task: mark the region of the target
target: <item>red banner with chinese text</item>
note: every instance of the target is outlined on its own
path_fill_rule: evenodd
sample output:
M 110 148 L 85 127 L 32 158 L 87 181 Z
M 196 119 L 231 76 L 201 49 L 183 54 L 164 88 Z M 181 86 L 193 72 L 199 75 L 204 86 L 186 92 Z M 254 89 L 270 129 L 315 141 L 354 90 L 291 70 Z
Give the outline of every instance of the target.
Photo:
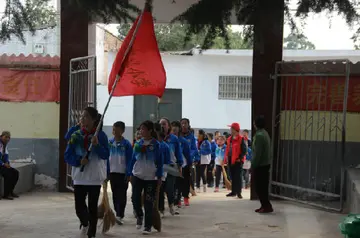
M 282 77 L 282 110 L 327 111 L 343 111 L 343 105 L 345 93 L 345 84 L 346 80 L 345 77 Z M 347 107 L 347 112 L 360 112 L 360 77 L 350 77 L 349 84 Z
M 5 68 L 0 68 L 0 101 L 27 102 L 55 102 L 60 100 L 60 71 L 40 71 L 32 70 L 30 71 L 12 70 Z

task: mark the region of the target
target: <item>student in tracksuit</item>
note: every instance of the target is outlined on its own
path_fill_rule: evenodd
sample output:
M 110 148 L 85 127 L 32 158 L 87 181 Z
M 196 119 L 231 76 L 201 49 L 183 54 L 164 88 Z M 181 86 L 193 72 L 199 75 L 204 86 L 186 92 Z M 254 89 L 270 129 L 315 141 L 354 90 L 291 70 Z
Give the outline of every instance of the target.
M 198 149 L 200 156 L 200 158 L 197 162 L 196 169 L 196 182 L 197 192 L 200 192 L 200 181 L 202 178 L 203 186 L 203 191 L 206 192 L 206 186 L 207 182 L 206 177 L 206 172 L 207 168 L 211 161 L 211 144 L 208 140 L 208 139 L 204 130 L 199 130 L 198 139 Z
M 185 197 L 184 198 L 184 204 L 185 206 L 189 206 L 189 205 L 190 182 L 191 178 L 190 169 L 192 165 L 192 160 L 190 154 L 190 145 L 186 139 L 180 134 L 180 131 L 181 125 L 179 121 L 173 121 L 171 124 L 172 129 L 172 133 L 178 137 L 180 144 L 184 163 L 183 161 L 182 172 L 183 178 L 178 177 L 176 180 L 177 184 L 176 187 L 176 191 L 175 204 L 180 208 L 182 204 L 181 203 L 181 196 Z
M 188 142 L 190 146 L 190 161 L 193 163 L 199 155 L 198 154 L 197 146 L 196 144 L 196 140 L 192 129 L 191 128 L 190 124 L 190 120 L 186 118 L 182 118 L 180 121 L 181 125 L 181 134 Z M 195 190 L 195 168 L 193 164 L 191 164 L 189 168 L 191 173 L 190 176 L 191 176 L 190 185 L 193 190 Z M 189 205 L 189 200 L 187 202 Z M 184 201 L 185 203 L 185 198 Z
M 154 123 L 150 121 L 146 121 L 141 124 L 140 129 L 142 139 L 136 142 L 134 146 L 133 156 L 128 169 L 132 181 L 133 191 L 132 197 L 134 209 L 136 211 L 137 219 L 137 229 L 142 229 L 144 214 L 142 207 L 142 192 L 144 192 L 145 202 L 144 200 L 145 218 L 145 224 L 143 234 L 150 234 L 153 222 L 152 219 L 153 208 L 155 199 L 157 187 L 161 185 L 163 174 L 163 162 L 160 148 L 160 144 L 157 140 L 157 135 L 154 129 Z
M 113 132 L 114 137 L 109 141 L 110 153 L 109 161 L 110 167 L 110 181 L 113 198 L 113 203 L 116 214 L 116 220 L 119 225 L 122 225 L 123 223 L 124 214 L 127 201 L 127 194 L 128 184 L 127 169 L 132 158 L 133 151 L 131 143 L 122 136 L 125 131 L 125 123 L 121 121 L 116 121 L 113 126 Z
M 220 136 L 217 137 L 217 146 L 215 154 L 216 154 L 215 165 L 215 191 L 213 192 L 219 192 L 219 188 L 222 171 L 222 167 L 224 164 L 224 158 L 226 149 L 225 140 L 226 142 L 225 137 L 220 135 Z
M 215 167 L 215 160 L 216 156 L 215 153 L 217 146 L 215 142 L 215 140 L 213 140 L 213 136 L 214 137 L 212 133 L 207 133 L 208 139 L 211 144 L 211 161 L 207 169 L 207 179 L 208 187 L 211 188 L 214 186 L 214 180 L 213 171 Z
M 65 162 L 72 166 L 72 177 L 74 185 L 75 207 L 76 213 L 80 221 L 80 227 L 85 233 L 87 230 L 87 236 L 91 238 L 96 236 L 97 223 L 98 217 L 97 210 L 99 197 L 102 183 L 106 180 L 107 176 L 108 161 L 109 155 L 109 148 L 108 139 L 105 133 L 101 129 L 96 137 L 94 134 L 100 118 L 100 115 L 96 109 L 92 107 L 86 107 L 82 113 L 81 122 L 82 128 L 72 133 L 67 146 L 64 156 Z M 86 155 L 90 143 L 93 145 L 92 149 L 87 158 Z M 86 205 L 86 198 L 88 198 L 88 205 Z M 85 170 L 80 169 L 83 165 Z
M 156 131 L 158 140 L 160 144 L 160 153 L 162 157 L 164 164 L 171 164 L 170 151 L 170 149 L 168 145 L 164 142 L 165 136 L 165 134 L 163 130 L 160 125 L 156 125 Z M 165 183 L 167 175 L 167 174 L 165 171 L 163 174 L 159 197 L 159 210 L 163 218 L 165 216 L 165 212 L 164 214 L 165 208 Z
M 159 122 L 164 131 L 166 137 L 164 139 L 165 143 L 169 146 L 170 150 L 171 161 L 173 166 L 177 166 L 181 175 L 182 169 L 183 159 L 180 144 L 178 137 L 172 134 L 171 133 L 171 126 L 170 121 L 166 118 L 161 118 L 160 122 Z M 169 210 L 171 215 L 175 215 L 174 201 L 175 197 L 175 185 L 176 179 L 173 175 L 169 174 L 167 174 L 166 181 L 166 189 L 165 189 L 167 194 L 169 206 Z

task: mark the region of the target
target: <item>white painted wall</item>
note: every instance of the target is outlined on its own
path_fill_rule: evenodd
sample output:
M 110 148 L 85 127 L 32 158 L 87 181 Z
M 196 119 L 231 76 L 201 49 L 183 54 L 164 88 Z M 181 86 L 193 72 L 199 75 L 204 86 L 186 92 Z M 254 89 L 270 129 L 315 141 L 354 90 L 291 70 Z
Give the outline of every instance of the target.
M 239 59 L 239 57 L 219 56 L 207 56 L 203 55 L 187 56 L 163 55 L 163 61 L 167 74 L 167 88 L 180 89 L 181 87 L 183 93 L 182 112 L 183 117 L 190 118 L 193 128 L 209 128 L 226 129 L 228 124 L 236 121 L 240 123 L 243 129 L 247 129 L 251 128 L 251 100 L 218 100 L 218 77 L 221 75 L 237 75 L 250 76 L 252 72 L 252 62 Z M 123 98 L 113 98 L 108 112 L 105 117 L 104 125 L 111 125 L 118 120 L 123 120 L 127 126 L 133 126 L 133 97 L 125 97 Z M 98 86 L 98 108 L 102 111 L 108 97 L 107 86 Z M 110 70 L 116 53 L 110 53 L 108 69 Z
M 59 55 L 60 51 L 59 52 L 60 46 L 60 41 L 59 43 L 60 36 L 59 26 L 55 26 L 57 27 L 40 30 L 37 30 L 33 36 L 30 31 L 24 31 L 25 45 L 21 40 L 14 36 L 9 40 L 1 44 L 0 45 L 0 54 L 6 54 L 10 55 L 13 54 L 17 55 L 22 54 L 27 55 L 31 54 L 36 55 L 45 55 L 49 54 L 51 56 Z M 35 44 L 39 44 L 43 45 L 44 49 L 43 54 L 36 54 L 34 50 Z
M 222 50 L 209 50 L 200 55 L 196 54 L 193 56 L 182 56 L 178 55 L 162 54 L 163 61 L 167 74 L 167 88 L 182 89 L 183 94 L 182 111 L 182 115 L 191 119 L 191 123 L 194 128 L 209 128 L 226 129 L 228 124 L 235 122 L 240 122 L 242 129 L 251 129 L 251 100 L 218 100 L 218 79 L 220 75 L 227 75 L 248 76 L 252 76 L 252 50 L 231 50 L 229 54 Z M 284 60 L 289 61 L 314 60 L 337 59 L 349 59 L 354 62 L 360 61 L 360 51 L 336 50 L 284 50 Z M 133 97 L 127 97 L 125 98 L 113 98 L 113 101 L 106 116 L 105 125 L 112 125 L 113 121 L 122 120 L 129 126 L 133 126 Z M 102 111 L 108 96 L 106 86 L 98 86 L 98 107 Z M 109 52 L 108 61 L 108 72 L 110 72 L 116 53 L 114 52 Z

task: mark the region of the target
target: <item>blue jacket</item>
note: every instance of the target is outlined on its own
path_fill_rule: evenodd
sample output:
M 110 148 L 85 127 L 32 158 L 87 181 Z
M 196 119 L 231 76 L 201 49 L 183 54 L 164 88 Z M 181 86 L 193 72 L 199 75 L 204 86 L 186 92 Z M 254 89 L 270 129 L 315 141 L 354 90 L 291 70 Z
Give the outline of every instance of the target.
M 199 155 L 208 155 L 212 153 L 211 143 L 206 139 L 201 143 L 199 150 Z M 198 156 L 195 161 L 195 162 L 199 162 L 201 157 L 199 156 Z
M 193 160 L 191 156 L 191 153 L 190 144 L 184 137 L 181 136 L 177 139 L 179 139 L 180 144 L 182 152 L 182 153 L 185 158 L 182 159 L 186 159 L 186 163 L 187 165 L 191 165 Z
M 66 150 L 64 154 L 64 158 L 65 162 L 71 166 L 78 167 L 81 165 L 80 162 L 85 155 L 87 151 L 84 147 L 84 133 L 80 130 L 76 130 L 71 134 Z M 98 140 L 99 144 L 97 146 L 93 146 L 91 153 L 96 153 L 100 159 L 108 161 L 110 153 L 109 148 L 108 139 L 106 135 L 102 130 L 98 134 Z M 88 137 L 88 146 L 91 142 L 91 137 Z M 69 132 L 72 129 L 70 128 Z
M 161 154 L 163 158 L 162 159 L 164 164 L 171 164 L 170 150 L 168 145 L 163 141 L 159 142 L 160 144 L 160 148 Z
M 129 168 L 127 169 L 128 173 L 128 176 L 132 176 L 133 169 L 135 164 L 137 160 L 141 159 L 141 154 L 145 152 L 145 156 L 147 160 L 153 160 L 154 163 L 156 167 L 156 177 L 159 178 L 163 177 L 163 166 L 164 164 L 163 157 L 161 154 L 162 150 L 160 148 L 160 142 L 154 139 L 151 142 L 149 146 L 146 146 L 146 151 L 144 152 L 142 150 L 144 144 L 144 140 L 140 139 L 139 141 L 135 142 L 133 154 L 131 162 L 129 164 Z
M 124 138 L 120 141 L 115 141 L 115 138 L 113 138 L 109 140 L 109 150 L 110 148 L 109 164 L 110 168 L 108 169 L 110 172 L 119 173 L 123 173 L 124 171 L 121 172 L 119 171 L 125 169 L 125 174 L 127 174 L 126 169 L 128 168 L 132 158 L 133 150 L 131 143 L 126 139 Z M 118 161 L 120 160 L 126 160 L 124 161 Z
M 172 162 L 177 164 L 180 166 L 182 166 L 183 162 L 182 153 L 179 140 L 178 137 L 172 134 L 169 134 L 164 140 L 167 144 L 168 145 L 170 150 L 170 154 Z
M 211 141 L 211 160 L 213 163 L 216 157 L 216 154 L 215 154 L 217 146 L 217 144 L 213 141 Z
M 249 146 L 247 151 L 248 153 L 246 155 L 246 159 L 247 161 L 251 161 L 252 157 L 252 151 L 250 147 Z
M 9 156 L 7 148 L 6 144 L 5 146 L 0 140 L 0 166 L 2 166 L 5 164 L 3 163 L 8 163 L 10 164 L 9 160 Z M 3 152 L 2 154 L 3 150 L 4 146 L 5 148 L 4 155 Z
M 188 142 L 190 146 L 190 153 L 191 161 L 197 161 L 199 156 L 197 148 L 195 136 L 191 133 L 188 134 L 183 136 Z

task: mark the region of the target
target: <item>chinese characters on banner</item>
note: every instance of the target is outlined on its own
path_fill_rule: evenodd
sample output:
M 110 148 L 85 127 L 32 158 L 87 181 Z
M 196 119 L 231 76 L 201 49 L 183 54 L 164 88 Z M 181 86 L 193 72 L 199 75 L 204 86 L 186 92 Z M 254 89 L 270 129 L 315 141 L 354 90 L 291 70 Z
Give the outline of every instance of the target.
M 59 89 L 60 81 L 60 72 L 56 71 L 24 71 L 10 70 L 6 68 L 0 68 L 0 101 L 27 102 L 55 102 L 60 100 L 60 93 Z
M 282 78 L 282 110 L 297 110 L 320 111 L 343 111 L 343 105 L 345 93 L 345 77 L 292 77 Z M 350 77 L 349 83 L 347 112 L 360 112 L 360 77 Z

